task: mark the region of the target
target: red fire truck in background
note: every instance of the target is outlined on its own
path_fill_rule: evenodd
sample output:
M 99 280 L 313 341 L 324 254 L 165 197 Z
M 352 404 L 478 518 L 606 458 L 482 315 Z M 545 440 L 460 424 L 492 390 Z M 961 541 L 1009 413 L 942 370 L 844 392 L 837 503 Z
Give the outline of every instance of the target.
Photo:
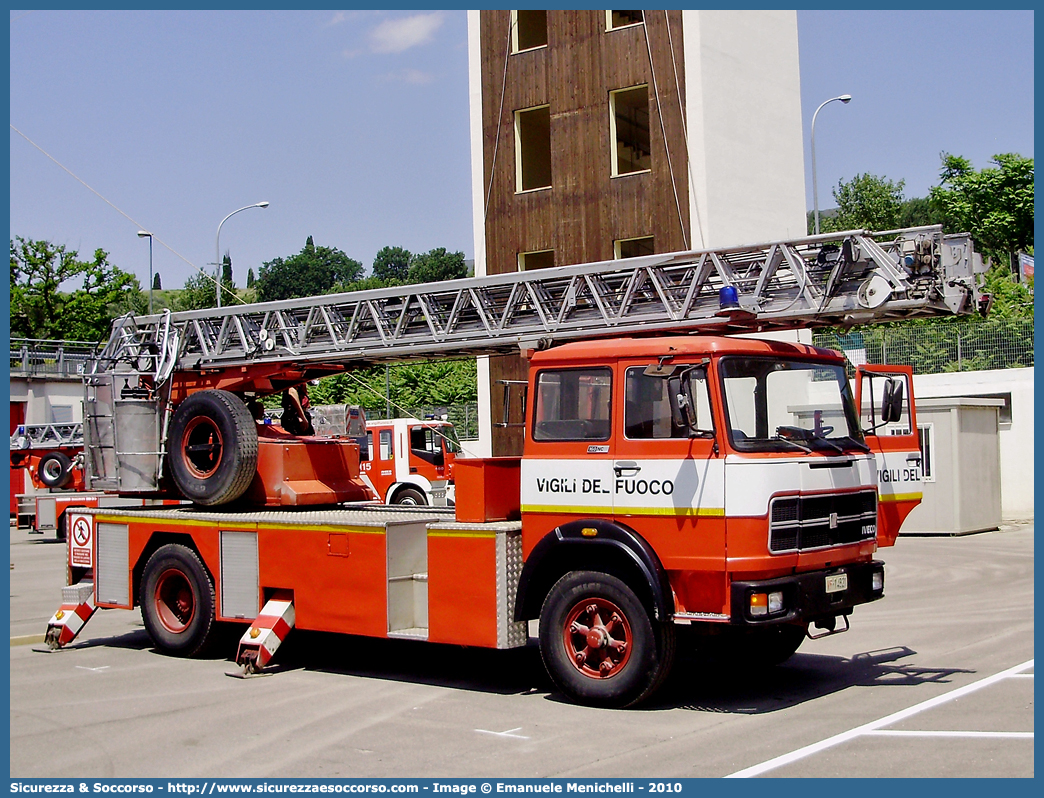
M 144 622 L 159 651 L 192 656 L 213 641 L 219 623 L 247 623 L 236 657 L 247 674 L 263 669 L 292 628 L 501 648 L 525 645 L 529 620 L 538 619 L 541 656 L 556 686 L 575 701 L 624 706 L 649 696 L 669 673 L 679 624 L 723 641 L 765 665 L 789 658 L 805 637 L 844 631 L 854 607 L 884 596 L 884 566 L 873 554 L 896 540 L 903 518 L 920 499 L 919 453 L 910 368 L 876 366 L 859 369 L 853 391 L 842 354 L 808 346 L 724 335 L 968 312 L 984 308 L 976 283 L 982 267 L 967 236 L 944 236 L 938 227 L 876 234 L 857 231 L 723 250 L 681 253 L 251 306 L 122 319 L 85 380 L 85 456 L 89 486 L 131 495 L 179 495 L 196 506 L 172 508 L 70 511 L 69 584 L 46 635 L 53 648 L 70 643 L 97 608 L 141 608 Z M 437 355 L 502 353 L 519 351 L 530 364 L 521 418 L 524 452 L 521 458 L 455 458 L 456 509 L 350 507 L 350 502 L 375 498 L 362 464 L 382 463 L 380 428 L 369 461 L 360 458 L 361 424 L 344 439 L 297 438 L 255 422 L 246 405 L 288 386 L 360 365 Z
M 367 442 L 360 452 L 360 475 L 373 489 L 379 499 L 387 504 L 419 506 L 454 506 L 453 464 L 461 449 L 453 425 L 447 421 L 407 419 L 367 420 Z

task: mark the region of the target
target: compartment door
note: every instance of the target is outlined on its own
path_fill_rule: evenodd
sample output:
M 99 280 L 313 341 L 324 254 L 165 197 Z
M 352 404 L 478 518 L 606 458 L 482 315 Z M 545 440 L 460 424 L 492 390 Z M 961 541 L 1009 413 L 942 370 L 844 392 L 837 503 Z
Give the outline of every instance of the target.
M 856 400 L 860 415 L 860 422 L 867 444 L 874 453 L 877 467 L 879 505 L 877 539 L 879 546 L 893 546 L 903 521 L 922 499 L 922 456 L 913 398 L 912 368 L 908 366 L 864 365 L 857 368 Z

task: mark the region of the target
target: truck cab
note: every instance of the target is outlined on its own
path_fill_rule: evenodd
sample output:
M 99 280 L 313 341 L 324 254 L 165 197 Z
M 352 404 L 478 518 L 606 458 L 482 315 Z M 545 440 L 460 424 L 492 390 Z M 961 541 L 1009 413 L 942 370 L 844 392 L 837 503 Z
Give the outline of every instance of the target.
M 882 446 L 893 457 L 918 457 L 909 386 L 893 390 L 889 402 L 902 404 L 907 436 L 890 435 L 896 426 L 875 421 L 885 403 L 879 389 L 876 410 L 868 397 L 860 414 L 840 353 L 798 344 L 738 338 L 688 336 L 581 342 L 531 354 L 529 408 L 521 470 L 521 509 L 524 558 L 523 593 L 536 581 L 543 593 L 550 576 L 538 577 L 542 566 L 600 538 L 607 542 L 599 554 L 590 546 L 582 559 L 624 551 L 619 567 L 643 573 L 645 595 L 659 617 L 681 623 L 794 628 L 795 649 L 810 622 L 829 631 L 857 605 L 883 596 L 883 563 L 873 559 L 879 545 L 892 545 L 905 512 L 883 512 L 882 505 L 920 500 L 920 477 L 915 468 L 905 468 L 906 484 L 878 485 Z
M 453 425 L 449 421 L 407 419 L 367 420 L 367 445 L 360 448 L 360 474 L 367 480 L 380 499 L 387 504 L 441 506 L 454 506 L 453 464 L 460 449 Z

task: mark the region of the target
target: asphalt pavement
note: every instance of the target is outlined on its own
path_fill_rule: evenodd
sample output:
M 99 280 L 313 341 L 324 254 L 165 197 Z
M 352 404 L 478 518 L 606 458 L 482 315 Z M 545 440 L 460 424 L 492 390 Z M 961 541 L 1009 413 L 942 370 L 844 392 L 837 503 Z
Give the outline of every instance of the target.
M 709 664 L 684 644 L 666 686 L 642 707 L 628 710 L 593 709 L 565 703 L 545 674 L 534 641 L 524 649 L 493 651 L 398 640 L 378 640 L 294 631 L 280 650 L 271 675 L 233 680 L 235 637 L 217 657 L 194 661 L 156 654 L 136 611 L 99 611 L 70 648 L 52 654 L 34 651 L 65 584 L 64 546 L 11 530 L 10 756 L 12 777 L 673 777 L 767 776 L 790 777 L 1028 777 L 1033 775 L 1033 525 L 1030 521 L 969 537 L 901 537 L 896 546 L 878 553 L 887 563 L 885 599 L 854 611 L 851 631 L 804 644 L 790 661 L 769 671 L 742 673 Z

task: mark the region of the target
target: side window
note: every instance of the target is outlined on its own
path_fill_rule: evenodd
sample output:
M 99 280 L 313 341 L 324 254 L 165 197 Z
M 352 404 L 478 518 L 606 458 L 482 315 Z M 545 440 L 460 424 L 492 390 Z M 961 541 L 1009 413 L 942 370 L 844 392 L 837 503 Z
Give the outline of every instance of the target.
M 410 430 L 410 447 L 413 455 L 431 463 L 438 465 L 442 465 L 442 451 L 439 438 L 431 427 L 415 427 Z
M 559 441 L 608 440 L 611 433 L 611 397 L 612 385 L 611 370 L 607 368 L 589 369 L 547 370 L 540 372 L 537 378 L 533 433 L 534 441 Z
M 392 439 L 392 434 L 391 430 L 381 430 L 379 434 L 379 440 L 380 444 L 379 455 L 381 460 L 389 460 L 393 459 Z
M 624 434 L 629 439 L 687 438 L 689 434 L 687 428 L 680 421 L 678 413 L 672 409 L 669 381 L 665 378 L 644 375 L 644 367 L 627 368 L 625 383 Z M 690 379 L 695 407 L 695 416 L 697 428 L 708 431 L 713 430 L 709 388 L 705 372 L 701 370 L 692 371 Z
M 860 425 L 864 433 L 881 436 L 903 436 L 912 434 L 910 407 L 911 387 L 905 374 L 885 374 L 864 372 L 862 376 L 860 417 Z M 897 417 L 891 418 L 885 415 L 886 406 L 893 407 Z
M 365 463 L 371 459 L 371 453 L 374 452 L 373 431 L 368 431 L 365 435 L 356 439 L 360 445 L 360 460 Z

